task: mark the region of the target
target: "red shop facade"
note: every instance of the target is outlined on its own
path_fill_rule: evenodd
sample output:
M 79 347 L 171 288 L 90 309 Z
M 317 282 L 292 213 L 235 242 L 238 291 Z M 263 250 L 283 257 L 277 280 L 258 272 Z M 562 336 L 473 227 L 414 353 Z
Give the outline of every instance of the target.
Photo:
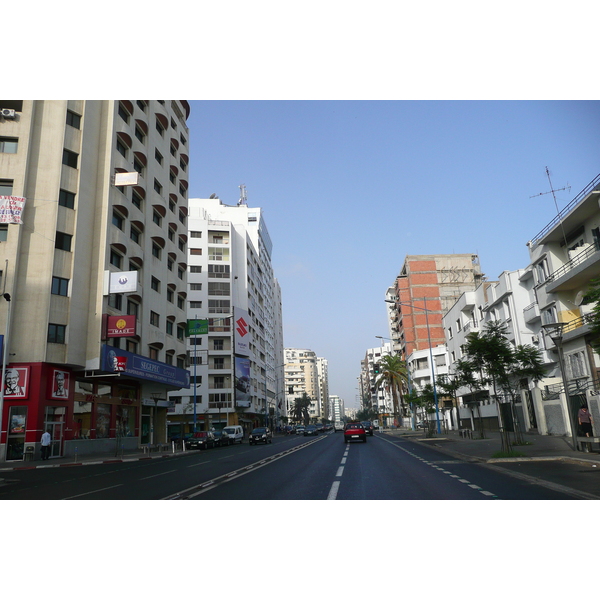
M 122 446 L 126 449 L 138 446 L 140 415 L 140 383 L 134 379 L 102 378 L 84 378 L 64 367 L 45 363 L 16 363 L 7 365 L 4 383 L 4 396 L 0 445 L 0 457 L 8 461 L 23 460 L 26 455 L 33 452 L 32 458 L 39 458 L 41 437 L 44 430 L 51 433 L 51 457 L 98 452 L 108 452 Z

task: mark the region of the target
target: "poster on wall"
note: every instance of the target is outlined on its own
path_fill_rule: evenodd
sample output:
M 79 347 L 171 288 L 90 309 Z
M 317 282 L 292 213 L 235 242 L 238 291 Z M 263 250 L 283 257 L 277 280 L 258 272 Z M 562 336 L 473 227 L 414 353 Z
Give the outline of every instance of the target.
M 55 369 L 53 372 L 52 381 L 52 387 L 51 398 L 56 399 L 64 399 L 69 397 L 70 381 L 70 372 Z
M 4 397 L 13 399 L 18 398 L 27 398 L 28 393 L 29 367 L 10 367 L 6 369 L 4 384 Z
M 250 371 L 250 360 L 247 358 L 235 356 L 235 405 L 238 407 L 251 407 L 251 394 Z

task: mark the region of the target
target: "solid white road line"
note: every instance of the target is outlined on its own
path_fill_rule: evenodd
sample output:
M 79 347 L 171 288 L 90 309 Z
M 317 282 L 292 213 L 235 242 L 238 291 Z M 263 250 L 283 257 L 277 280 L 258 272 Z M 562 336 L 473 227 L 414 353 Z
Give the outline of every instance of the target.
M 80 494 L 69 497 L 63 498 L 64 500 L 71 499 L 91 494 L 110 489 L 122 486 L 124 484 L 118 484 L 116 485 L 107 487 Z

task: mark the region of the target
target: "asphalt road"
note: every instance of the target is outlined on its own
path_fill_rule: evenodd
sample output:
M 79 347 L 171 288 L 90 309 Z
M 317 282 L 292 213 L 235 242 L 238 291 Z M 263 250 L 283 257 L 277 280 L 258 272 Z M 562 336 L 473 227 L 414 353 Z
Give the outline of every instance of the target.
M 512 477 L 505 471 L 450 457 L 432 448 L 384 434 L 369 436 L 366 443 L 356 442 L 344 444 L 342 432 L 323 434 L 315 437 L 291 436 L 275 438 L 272 444 L 251 447 L 247 444 L 207 450 L 164 459 L 11 472 L 0 488 L 0 499 L 15 500 L 31 499 L 120 500 L 170 499 L 219 500 L 514 500 L 574 499 L 568 492 L 539 485 L 532 478 Z

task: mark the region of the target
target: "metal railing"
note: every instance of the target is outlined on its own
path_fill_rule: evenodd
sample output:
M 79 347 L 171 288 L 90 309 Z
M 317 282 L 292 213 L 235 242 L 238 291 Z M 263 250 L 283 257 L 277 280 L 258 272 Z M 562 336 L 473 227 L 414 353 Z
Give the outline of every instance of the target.
M 564 218 L 568 214 L 573 211 L 576 206 L 600 183 L 600 173 L 561 211 L 559 213 L 550 223 L 535 236 L 534 236 L 530 242 L 531 246 L 533 246 L 538 242 Z
M 579 253 L 555 271 L 549 275 L 544 283 L 548 283 L 556 280 L 561 277 L 586 260 L 595 253 L 599 251 L 600 247 L 595 243 L 585 250 Z

